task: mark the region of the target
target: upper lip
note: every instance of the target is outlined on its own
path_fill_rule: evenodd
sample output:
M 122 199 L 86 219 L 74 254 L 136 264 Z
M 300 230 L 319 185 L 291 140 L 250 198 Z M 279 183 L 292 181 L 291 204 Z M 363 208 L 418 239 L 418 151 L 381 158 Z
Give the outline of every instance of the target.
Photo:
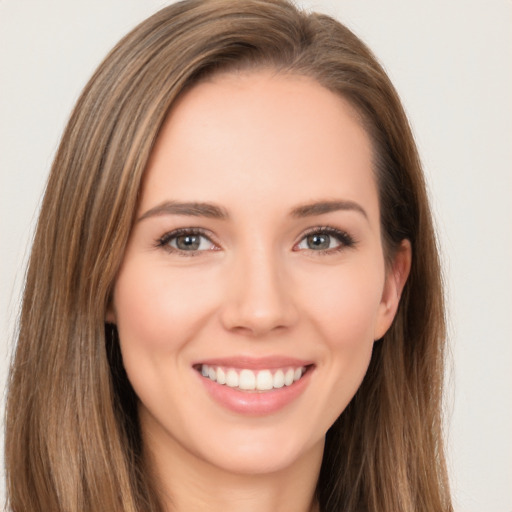
M 284 356 L 248 357 L 250 356 L 230 356 L 232 357 L 218 358 L 210 358 L 195 362 L 192 366 L 204 365 L 248 369 L 254 370 L 267 369 L 275 369 L 291 367 L 295 368 L 313 365 L 313 361 Z

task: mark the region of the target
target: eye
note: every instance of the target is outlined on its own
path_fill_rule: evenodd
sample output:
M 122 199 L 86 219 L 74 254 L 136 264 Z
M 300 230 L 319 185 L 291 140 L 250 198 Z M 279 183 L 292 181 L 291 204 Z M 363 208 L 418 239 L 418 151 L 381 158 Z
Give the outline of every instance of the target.
M 183 253 L 187 252 L 191 253 L 212 250 L 216 250 L 217 246 L 213 243 L 211 239 L 200 230 L 196 229 L 180 229 L 166 234 L 162 238 L 158 240 L 158 246 L 162 247 L 172 252 L 179 252 Z
M 354 241 L 351 236 L 345 232 L 332 228 L 316 228 L 306 234 L 295 247 L 298 250 L 309 250 L 319 252 L 334 252 L 342 249 L 346 247 L 350 247 L 354 245 Z

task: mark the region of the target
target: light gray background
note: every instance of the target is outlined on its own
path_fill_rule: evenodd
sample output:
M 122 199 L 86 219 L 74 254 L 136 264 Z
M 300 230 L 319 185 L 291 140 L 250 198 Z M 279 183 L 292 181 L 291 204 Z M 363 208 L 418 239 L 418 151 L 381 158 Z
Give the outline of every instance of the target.
M 510 197 L 512 193 L 512 2 L 508 0 L 432 0 L 428 2 L 400 0 L 304 0 L 301 5 L 335 15 L 366 41 L 382 61 L 401 96 L 410 117 L 424 163 L 442 245 L 449 302 L 452 368 L 449 372 L 447 425 L 451 482 L 458 512 L 512 512 L 512 293 L 512 237 Z M 27 253 L 44 185 L 61 132 L 79 92 L 101 59 L 123 34 L 167 2 L 149 0 L 0 0 L 0 383 L 2 396 Z

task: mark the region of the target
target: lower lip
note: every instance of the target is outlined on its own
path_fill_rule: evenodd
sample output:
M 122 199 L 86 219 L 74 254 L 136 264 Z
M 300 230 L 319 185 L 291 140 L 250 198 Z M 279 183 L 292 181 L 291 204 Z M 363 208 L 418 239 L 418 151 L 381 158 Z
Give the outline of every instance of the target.
M 291 385 L 280 388 L 262 392 L 254 391 L 243 391 L 224 385 L 219 384 L 197 373 L 210 396 L 219 404 L 233 412 L 240 414 L 258 416 L 272 414 L 287 406 L 301 395 L 309 384 L 312 368 L 308 368 L 305 374 Z

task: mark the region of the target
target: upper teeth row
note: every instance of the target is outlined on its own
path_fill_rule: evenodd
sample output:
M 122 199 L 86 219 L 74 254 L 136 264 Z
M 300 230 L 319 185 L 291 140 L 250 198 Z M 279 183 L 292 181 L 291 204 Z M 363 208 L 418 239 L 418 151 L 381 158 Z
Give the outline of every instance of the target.
M 269 369 L 261 370 L 255 372 L 249 369 L 243 369 L 238 371 L 232 368 L 228 369 L 216 366 L 211 366 L 204 364 L 201 367 L 201 374 L 211 380 L 223 385 L 244 390 L 256 390 L 263 391 L 290 385 L 301 378 L 305 371 L 305 367 L 282 369 L 277 369 L 273 375 Z

